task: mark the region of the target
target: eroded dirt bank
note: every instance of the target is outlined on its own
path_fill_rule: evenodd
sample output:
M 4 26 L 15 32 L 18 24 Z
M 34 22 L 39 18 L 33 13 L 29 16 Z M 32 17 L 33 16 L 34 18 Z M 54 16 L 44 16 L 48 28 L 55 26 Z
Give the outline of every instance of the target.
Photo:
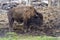
M 40 35 L 40 34 L 52 35 L 52 36 L 60 36 L 60 25 L 59 24 L 60 24 L 60 9 L 59 8 L 41 8 L 41 9 L 37 9 L 38 12 L 42 13 L 43 16 L 43 25 L 40 27 L 40 30 L 38 30 L 36 31 L 35 29 L 31 32 L 31 34 Z M 2 35 L 5 34 L 6 32 L 8 32 L 9 25 L 8 25 L 8 17 L 7 17 L 7 13 L 3 11 L 0 12 L 0 35 Z M 18 32 L 20 32 L 20 30 L 17 30 Z M 21 27 L 20 28 L 21 29 Z M 4 33 L 2 34 L 2 33 Z M 30 32 L 29 32 L 30 33 Z

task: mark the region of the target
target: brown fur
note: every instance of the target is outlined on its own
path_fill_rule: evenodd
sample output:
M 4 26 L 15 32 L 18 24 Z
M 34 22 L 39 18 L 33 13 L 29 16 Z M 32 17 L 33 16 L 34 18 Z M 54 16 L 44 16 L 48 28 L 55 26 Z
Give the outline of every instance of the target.
M 32 17 L 36 15 L 36 10 L 31 6 L 24 6 L 20 7 L 16 7 L 9 10 L 8 15 L 9 23 L 10 27 L 13 27 L 14 20 L 16 20 L 18 22 L 22 20 L 23 20 L 25 28 L 26 29 L 28 29 L 27 23 L 27 19 L 28 20 Z M 10 30 L 12 30 L 11 28 Z
M 18 19 L 19 18 L 23 18 L 24 20 L 32 18 L 30 17 L 35 15 L 35 9 L 33 7 L 29 6 L 24 6 L 26 7 L 16 7 L 10 10 L 11 11 L 13 12 L 12 16 L 13 14 L 13 18 Z

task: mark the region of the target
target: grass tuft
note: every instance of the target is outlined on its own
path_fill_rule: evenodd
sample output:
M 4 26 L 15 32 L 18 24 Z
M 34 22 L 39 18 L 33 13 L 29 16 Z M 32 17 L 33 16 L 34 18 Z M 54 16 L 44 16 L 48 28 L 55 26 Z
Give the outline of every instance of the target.
M 10 33 L 7 33 L 7 36 L 2 38 L 0 36 L 0 40 L 56 40 L 58 39 L 50 36 L 49 37 L 47 36 L 36 36 L 26 35 L 28 36 L 24 35 L 19 35 L 19 37 L 16 33 L 12 32 L 8 32 Z

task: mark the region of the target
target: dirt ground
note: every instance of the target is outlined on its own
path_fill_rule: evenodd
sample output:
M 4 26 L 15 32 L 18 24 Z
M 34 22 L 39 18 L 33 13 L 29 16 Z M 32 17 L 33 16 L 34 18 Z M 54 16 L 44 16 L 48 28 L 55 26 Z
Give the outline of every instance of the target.
M 45 34 L 49 35 L 53 34 L 53 36 L 60 36 L 60 24 L 59 26 L 60 22 L 60 9 L 58 8 L 40 8 L 36 10 L 41 13 L 43 16 L 43 21 L 44 19 L 43 23 L 42 27 L 41 25 L 42 31 L 40 31 L 40 33 L 37 33 L 40 34 L 41 32 L 42 35 L 42 33 Z M 3 11 L 0 10 L 0 36 L 6 35 L 4 34 L 6 33 L 10 30 L 8 29 L 9 27 L 8 23 L 9 25 L 7 14 L 7 12 Z M 33 32 L 32 34 L 36 33 L 37 32 Z M 52 23 L 51 21 L 52 19 Z
M 43 21 L 43 25 L 48 25 L 46 27 L 44 26 L 45 27 L 44 31 L 45 29 L 46 31 L 49 36 L 49 32 L 51 32 L 56 36 L 60 36 L 60 8 L 52 7 L 48 7 L 50 8 L 41 8 L 36 10 L 41 13 L 42 13 L 44 22 Z M 48 30 L 46 30 L 46 29 L 47 29 Z

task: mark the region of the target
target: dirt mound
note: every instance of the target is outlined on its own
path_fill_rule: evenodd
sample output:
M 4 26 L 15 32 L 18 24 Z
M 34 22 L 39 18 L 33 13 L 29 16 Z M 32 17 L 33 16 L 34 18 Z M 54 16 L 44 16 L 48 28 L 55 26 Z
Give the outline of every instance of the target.
M 55 36 L 58 35 L 59 37 L 60 33 L 60 8 L 41 8 L 36 10 L 43 15 L 43 25 L 39 27 L 39 29 L 31 27 L 30 29 L 31 29 L 28 33 L 35 35 L 42 35 L 43 34 Z M 6 23 L 8 23 L 7 14 L 0 14 L 0 27 L 2 27 L 3 25 L 3 27 L 7 26 Z M 15 27 L 14 31 L 20 33 L 18 32 L 23 33 L 24 33 L 23 30 L 24 32 L 23 27 L 23 25 L 22 24 L 18 24 L 17 22 L 16 26 L 14 23 L 14 29 Z M 19 8 L 18 7 L 18 9 L 19 9 Z M 21 9 L 21 11 L 22 11 L 22 10 Z M 17 10 L 17 12 L 18 12 L 18 11 Z M 17 29 L 18 29 L 18 30 L 17 31 Z
M 60 30 L 60 29 L 57 28 L 59 28 L 60 24 L 59 26 L 60 22 L 60 9 L 58 8 L 53 7 L 55 8 L 51 7 L 51 8 L 47 8 L 37 9 L 38 12 L 42 13 L 43 17 L 43 23 L 42 27 L 41 27 L 44 32 L 48 35 L 53 34 L 54 34 L 55 36 L 57 29 Z M 59 32 L 60 32 L 60 31 L 59 31 Z

